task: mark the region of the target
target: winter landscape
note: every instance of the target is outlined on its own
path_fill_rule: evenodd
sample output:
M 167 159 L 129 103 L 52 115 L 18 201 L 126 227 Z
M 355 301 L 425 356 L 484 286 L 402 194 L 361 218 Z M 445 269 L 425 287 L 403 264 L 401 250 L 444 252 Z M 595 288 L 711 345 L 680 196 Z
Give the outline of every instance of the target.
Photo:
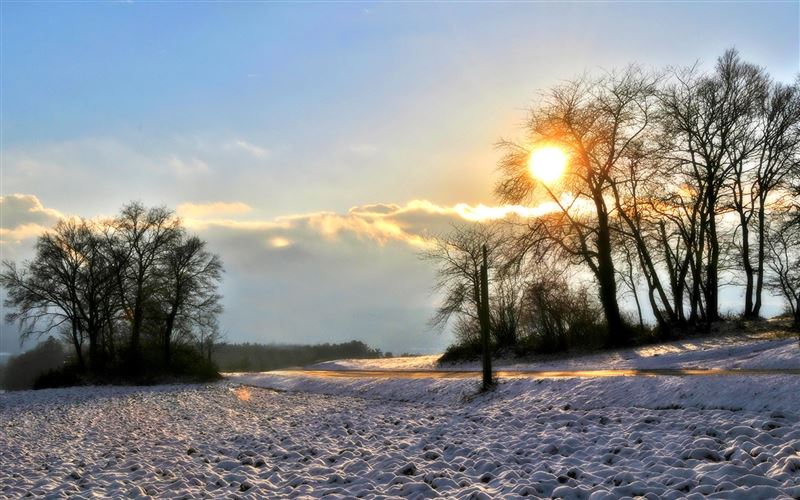
M 84 2 L 0 0 L 0 498 L 283 498 L 800 499 L 800 3 L 783 1 L 277 2 Z
M 46 496 L 295 498 L 299 497 L 516 498 L 797 498 L 800 494 L 800 404 L 798 376 L 782 374 L 533 379 L 520 376 L 503 379 L 494 393 L 478 394 L 478 377 L 467 379 L 326 378 L 293 374 L 229 374 L 225 381 L 209 385 L 56 389 L 2 395 L 0 448 L 5 466 L 0 472 L 0 495 L 15 498 L 30 494 Z M 742 342 L 735 350 L 711 343 L 686 349 L 673 345 L 663 347 L 670 357 L 661 361 L 652 350 L 633 360 L 627 352 L 588 362 L 585 366 L 620 367 L 624 366 L 691 367 L 712 360 L 715 367 L 780 369 L 800 367 L 800 348 L 796 339 Z M 326 369 L 363 367 L 389 369 L 416 367 L 396 358 L 390 363 L 325 364 Z M 549 365 L 549 369 L 570 369 L 577 360 Z

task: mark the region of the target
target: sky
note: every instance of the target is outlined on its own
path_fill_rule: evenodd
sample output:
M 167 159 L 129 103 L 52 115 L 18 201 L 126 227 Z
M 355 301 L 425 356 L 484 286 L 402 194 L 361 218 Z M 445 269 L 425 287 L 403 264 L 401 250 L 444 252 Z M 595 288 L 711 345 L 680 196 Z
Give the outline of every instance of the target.
M 28 258 L 37 235 L 61 216 L 110 216 L 129 200 L 172 207 L 225 261 L 223 329 L 231 342 L 329 342 L 358 339 L 391 352 L 433 352 L 448 344 L 448 334 L 431 331 L 427 324 L 436 303 L 431 265 L 418 259 L 419 239 L 498 204 L 493 196 L 499 139 L 519 135 L 526 110 L 543 90 L 577 74 L 610 69 L 636 62 L 648 67 L 710 65 L 728 47 L 737 47 L 745 58 L 766 67 L 777 80 L 792 81 L 800 69 L 800 2 L 441 3 L 383 3 L 1 2 L 0 7 L 1 178 L 0 247 L 4 260 Z M 19 349 L 15 326 L 1 325 L 0 352 Z

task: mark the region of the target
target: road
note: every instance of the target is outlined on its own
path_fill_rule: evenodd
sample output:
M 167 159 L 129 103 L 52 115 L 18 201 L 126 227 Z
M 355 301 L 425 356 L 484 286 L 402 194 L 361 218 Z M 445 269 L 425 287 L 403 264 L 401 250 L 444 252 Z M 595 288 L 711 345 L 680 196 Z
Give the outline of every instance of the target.
M 500 370 L 493 372 L 497 378 L 595 378 L 641 376 L 737 376 L 800 375 L 800 368 L 794 369 L 709 369 L 687 368 L 669 368 L 667 369 L 619 369 L 597 370 L 568 370 L 514 371 Z M 477 378 L 481 376 L 481 371 L 394 370 L 311 370 L 293 369 L 291 370 L 277 370 L 270 372 L 281 375 L 298 375 L 325 378 L 391 378 L 420 379 L 424 378 L 451 379 Z

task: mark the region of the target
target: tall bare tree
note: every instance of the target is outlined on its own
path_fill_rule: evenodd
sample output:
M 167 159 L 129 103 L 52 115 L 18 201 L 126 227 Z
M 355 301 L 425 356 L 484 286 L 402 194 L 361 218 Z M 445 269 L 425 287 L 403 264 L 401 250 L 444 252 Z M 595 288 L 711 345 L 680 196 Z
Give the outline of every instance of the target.
M 481 308 L 480 273 L 483 245 L 487 247 L 489 270 L 493 272 L 498 267 L 501 256 L 499 250 L 504 243 L 502 229 L 497 225 L 483 224 L 454 225 L 449 233 L 432 238 L 430 246 L 419 254 L 423 259 L 433 261 L 437 266 L 437 281 L 433 289 L 443 295 L 443 302 L 430 322 L 433 326 L 443 328 L 453 317 L 462 316 L 470 319 L 469 323 L 477 322 Z
M 759 147 L 756 153 L 755 177 L 750 196 L 751 206 L 755 206 L 756 220 L 757 262 L 755 271 L 756 281 L 753 293 L 751 316 L 757 317 L 760 313 L 765 277 L 765 265 L 767 258 L 767 243 L 770 212 L 767 207 L 800 180 L 800 86 L 796 81 L 792 86 L 773 81 L 759 115 L 758 129 L 760 133 Z
M 214 317 L 221 312 L 220 296 L 217 292 L 223 269 L 221 259 L 206 249 L 206 243 L 198 237 L 181 235 L 167 247 L 160 258 L 159 267 L 159 283 L 158 303 L 162 311 L 164 324 L 161 336 L 165 365 L 171 364 L 171 348 L 174 342 L 173 334 L 177 323 L 181 322 L 187 326 L 191 323 L 199 320 L 201 329 L 208 326 L 201 323 L 203 318 Z
M 129 352 L 131 357 L 130 362 L 132 367 L 138 366 L 142 329 L 145 318 L 146 302 L 154 293 L 158 286 L 156 268 L 165 251 L 180 237 L 179 221 L 172 212 L 163 207 L 147 208 L 140 203 L 134 202 L 124 207 L 114 222 L 114 229 L 110 243 L 115 261 L 117 281 L 120 301 L 126 317 L 130 325 Z
M 630 341 L 631 330 L 624 322 L 619 308 L 612 236 L 615 220 L 614 188 L 626 172 L 630 158 L 636 154 L 650 123 L 649 111 L 652 107 L 658 78 L 632 66 L 623 71 L 594 78 L 586 76 L 551 89 L 542 105 L 531 110 L 527 126 L 528 138 L 523 144 L 503 140 L 500 146 L 505 153 L 499 165 L 503 176 L 495 190 L 503 201 L 514 203 L 529 202 L 536 193 L 556 206 L 556 214 L 536 221 L 536 232 L 567 255 L 579 261 L 593 273 L 598 287 L 598 294 L 608 326 L 609 345 L 623 345 Z M 528 164 L 532 150 L 543 145 L 555 145 L 568 153 L 569 165 L 562 180 L 552 186 L 530 175 Z
M 13 262 L 4 262 L 0 283 L 7 291 L 6 305 L 11 308 L 5 320 L 9 322 L 18 322 L 22 328 L 23 338 L 34 336 L 38 337 L 57 331 L 64 333 L 74 349 L 75 355 L 82 370 L 86 365 L 83 350 L 86 334 L 86 318 L 81 306 L 81 286 L 83 269 L 86 262 L 89 229 L 84 221 L 77 219 L 65 219 L 59 221 L 53 229 L 43 234 L 37 241 L 35 257 L 19 269 Z
M 703 74 L 692 68 L 674 72 L 672 83 L 661 92 L 664 131 L 671 141 L 669 147 L 676 175 L 683 186 L 683 191 L 689 198 L 693 222 L 698 226 L 686 234 L 692 238 L 684 243 L 691 244 L 692 298 L 697 301 L 702 293 L 705 304 L 705 320 L 711 322 L 719 320 L 719 275 L 723 251 L 718 223 L 720 217 L 732 203 L 726 199 L 732 179 L 756 148 L 757 142 L 753 138 L 753 118 L 764 90 L 764 78 L 762 70 L 756 66 L 742 61 L 738 53 L 731 48 L 718 59 L 714 74 Z M 691 321 L 696 321 L 699 310 L 695 302 L 692 309 Z
M 785 300 L 787 308 L 793 318 L 793 325 L 796 329 L 800 329 L 800 219 L 785 217 L 772 223 L 776 226 L 768 233 L 767 246 L 770 252 L 770 258 L 767 262 L 772 274 L 766 281 L 766 286 L 781 295 Z

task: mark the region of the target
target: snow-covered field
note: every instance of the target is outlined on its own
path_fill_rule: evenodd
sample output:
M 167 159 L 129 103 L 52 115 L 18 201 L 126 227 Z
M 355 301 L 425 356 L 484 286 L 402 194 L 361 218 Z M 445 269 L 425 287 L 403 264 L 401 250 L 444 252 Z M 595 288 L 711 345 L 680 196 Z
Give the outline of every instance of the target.
M 208 386 L 98 387 L 0 393 L 0 497 L 46 496 L 103 497 L 260 498 L 329 497 L 484 498 L 550 497 L 571 498 L 800 498 L 800 375 L 529 379 L 505 378 L 493 392 L 478 394 L 476 379 L 325 378 L 312 376 L 267 373 L 229 375 L 226 381 Z M 742 363 L 796 359 L 797 344 L 778 341 L 732 355 Z M 715 354 L 704 361 L 721 360 Z
M 135 388 L 83 388 L 0 394 L 0 497 L 16 498 L 26 495 L 75 496 L 237 497 L 370 496 L 490 498 L 531 496 L 536 497 L 595 498 L 634 496 L 681 498 L 703 495 L 720 498 L 798 498 L 800 492 L 800 378 L 791 376 L 629 377 L 608 379 L 507 380 L 493 393 L 475 396 L 475 380 L 423 380 L 328 379 L 264 375 L 234 376 L 232 381 L 206 386 Z M 292 391 L 238 386 L 237 382 Z
M 762 339 L 738 336 L 716 336 L 673 342 L 623 350 L 573 357 L 545 357 L 525 362 L 514 360 L 495 360 L 494 368 L 506 370 L 582 370 L 618 369 L 707 368 L 723 368 L 727 369 L 744 368 L 752 369 L 791 368 L 800 369 L 800 344 L 797 339 Z M 375 359 L 349 359 L 318 363 L 308 368 L 331 370 L 480 370 L 479 361 L 464 363 L 437 365 L 438 355 L 422 356 Z

